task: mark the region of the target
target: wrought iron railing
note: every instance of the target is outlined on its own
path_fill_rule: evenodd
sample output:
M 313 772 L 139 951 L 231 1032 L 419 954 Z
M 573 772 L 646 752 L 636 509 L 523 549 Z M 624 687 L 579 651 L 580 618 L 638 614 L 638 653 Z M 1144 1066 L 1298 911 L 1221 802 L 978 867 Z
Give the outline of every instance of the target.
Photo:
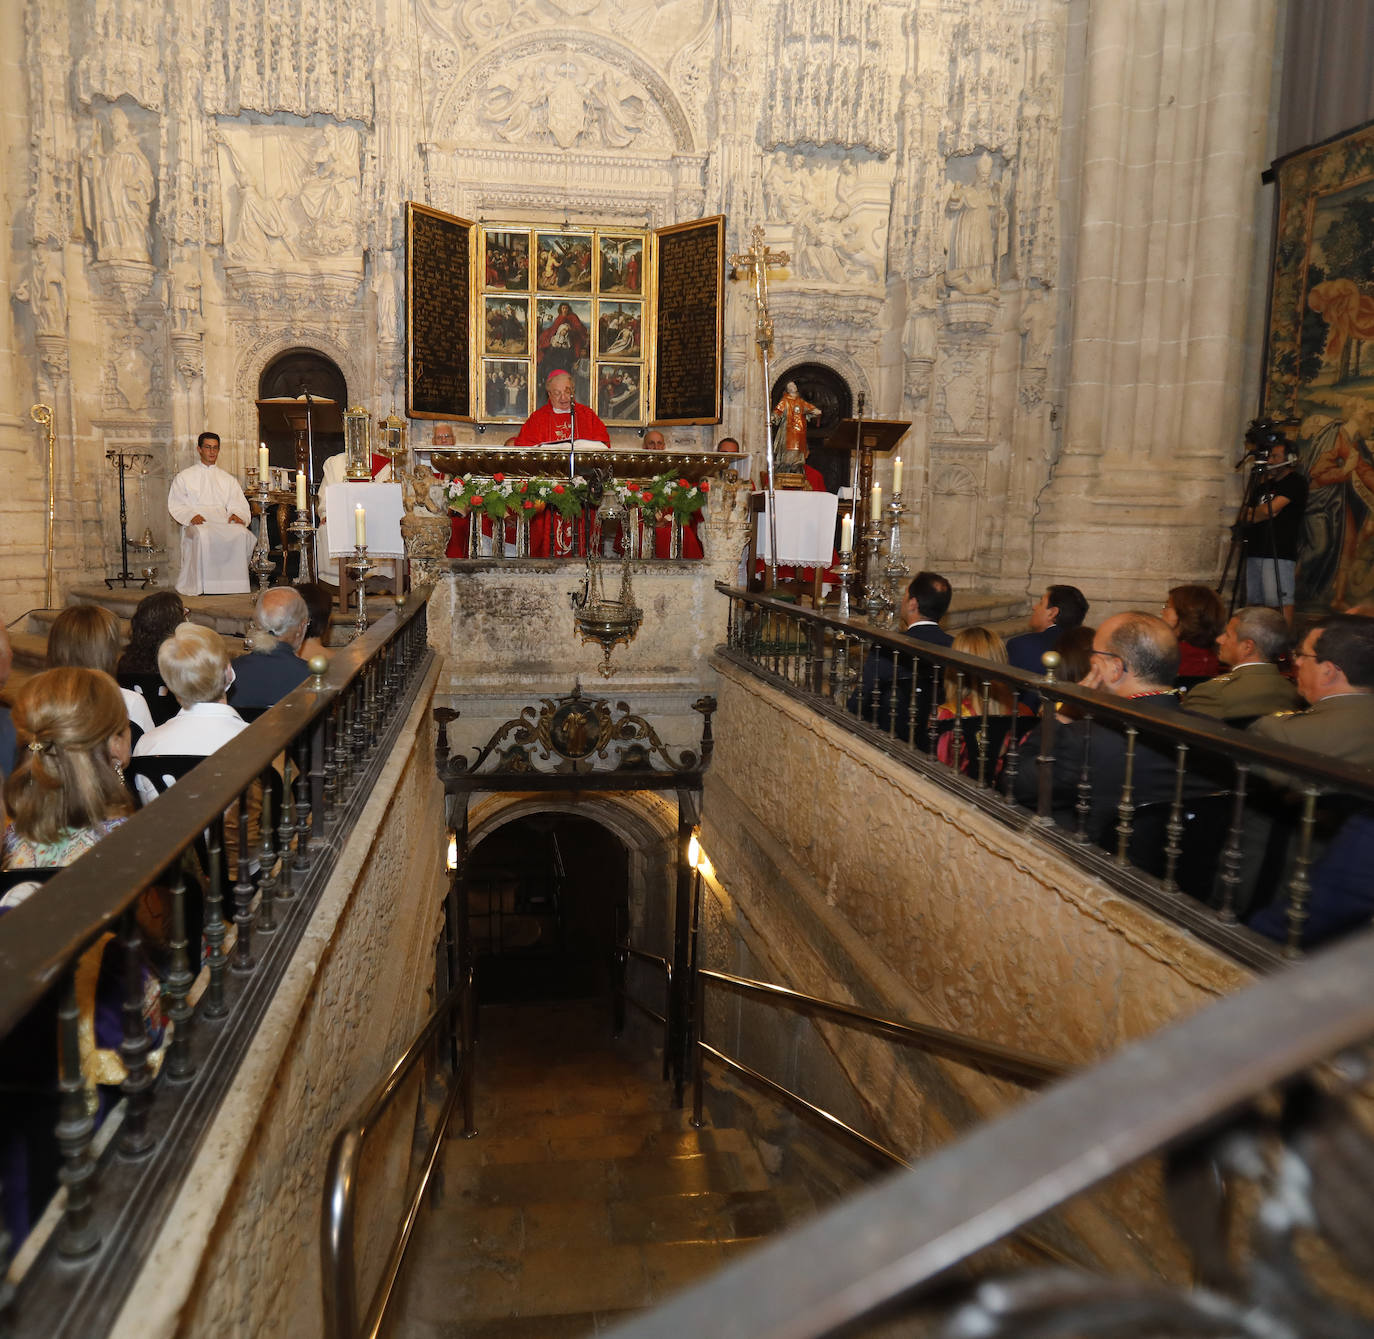
M 703 1332 L 724 1339 L 812 1339 L 861 1333 L 863 1319 L 881 1313 L 886 1323 L 950 1271 L 1152 1155 L 1165 1154 L 1166 1198 L 1180 1243 L 1192 1254 L 1198 1289 L 1056 1269 L 992 1281 L 949 1303 L 947 1335 L 1224 1333 L 1366 1335 L 1369 1325 L 1321 1285 L 1331 1258 L 1368 1286 L 1370 1225 L 1374 1220 L 1374 1148 L 1366 1122 L 1371 1039 L 1374 1035 L 1374 934 L 1367 933 L 1289 967 L 1063 1081 L 936 1153 L 776 1239 L 662 1307 L 613 1331 L 617 1339 L 661 1339 Z
M 58 1036 L 48 1037 L 57 1073 L 52 1139 L 60 1153 L 60 1193 L 25 1249 L 34 1259 L 16 1285 L 5 1316 L 13 1335 L 99 1335 L 111 1323 L 278 986 L 349 833 L 433 660 L 426 641 L 426 589 L 417 591 L 255 723 L 5 917 L 0 942 L 0 1038 L 9 1038 L 45 1010 L 56 1013 Z M 82 1022 L 75 981 L 82 954 L 111 929 L 123 976 L 125 1032 L 120 1054 L 127 1074 L 99 1133 L 87 1100 L 77 1041 Z M 165 890 L 169 910 L 163 990 L 173 1028 L 160 1073 L 153 1074 L 142 1018 L 144 935 L 137 912 L 141 897 L 154 887 Z M 256 779 L 278 759 L 283 802 L 273 806 L 274 787 L 261 787 L 261 810 L 251 798 Z M 225 854 L 238 847 L 232 870 Z
M 720 654 L 1015 828 L 1032 831 L 1086 868 L 1253 967 L 1265 968 L 1299 952 L 1312 905 L 1314 867 L 1333 833 L 1374 806 L 1374 771 L 1270 741 L 1184 710 L 1168 712 L 977 658 L 718 583 L 730 603 L 727 641 Z M 1104 787 L 1094 773 L 1093 740 L 1108 742 L 1108 731 L 1125 740 L 1120 781 L 1104 814 Z M 1065 730 L 1059 712 L 1073 713 L 1088 723 L 1074 735 L 1083 753 L 1068 760 L 1073 782 L 1066 795 L 1063 760 L 1056 783 L 1055 738 Z M 1270 898 L 1284 909 L 1279 941 L 1253 933 L 1240 922 Z M 989 704 L 998 697 L 1039 702 L 1035 717 L 992 712 Z M 956 702 L 975 699 L 971 714 L 942 720 L 937 709 L 951 684 Z
M 666 957 L 633 947 L 623 940 L 618 940 L 614 950 L 612 980 L 613 1033 L 617 1038 L 623 1034 L 627 1019 L 627 1007 L 631 1006 L 658 1024 L 663 1029 L 662 1056 L 663 1079 L 668 1080 L 672 1060 L 671 1027 L 674 995 L 672 962 Z M 661 1012 L 635 995 L 628 985 L 628 973 L 631 960 L 642 963 L 662 974 L 664 995 Z

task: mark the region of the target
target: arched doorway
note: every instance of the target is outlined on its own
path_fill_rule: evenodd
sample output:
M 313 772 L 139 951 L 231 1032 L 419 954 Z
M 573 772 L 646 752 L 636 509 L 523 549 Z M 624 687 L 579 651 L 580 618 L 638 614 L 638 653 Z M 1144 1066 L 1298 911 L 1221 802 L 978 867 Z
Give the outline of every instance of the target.
M 853 396 L 847 380 L 835 369 L 819 362 L 803 362 L 792 366 L 776 379 L 771 390 L 770 405 L 776 405 L 783 395 L 789 382 L 795 382 L 800 396 L 822 411 L 819 419 L 808 420 L 807 431 L 808 463 L 821 473 L 828 491 L 835 492 L 850 483 L 849 450 L 822 446 L 840 422 L 852 415 Z
M 306 390 L 316 399 L 333 401 L 332 405 L 322 404 L 312 410 L 313 461 L 309 473 L 311 479 L 318 481 L 323 460 L 343 450 L 341 414 L 347 406 L 347 383 L 343 372 L 333 360 L 316 350 L 302 347 L 285 350 L 265 366 L 259 378 L 258 397 L 259 401 L 299 397 Z M 291 406 L 260 406 L 258 412 L 259 441 L 267 444 L 270 465 L 294 470 L 299 467 L 296 432 L 287 416 Z
M 522 816 L 490 832 L 473 847 L 468 862 L 469 929 L 476 963 L 479 998 L 482 1003 L 601 997 L 609 993 L 611 960 L 617 928 L 627 913 L 629 901 L 629 852 L 620 838 L 597 821 L 561 813 L 543 812 Z

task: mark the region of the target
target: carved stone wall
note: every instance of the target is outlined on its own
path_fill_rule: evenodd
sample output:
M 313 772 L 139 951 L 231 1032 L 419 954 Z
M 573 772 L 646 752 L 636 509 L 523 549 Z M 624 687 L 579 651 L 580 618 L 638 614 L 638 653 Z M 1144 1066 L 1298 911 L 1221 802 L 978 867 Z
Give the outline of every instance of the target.
M 3 259 L 12 299 L 1 321 L 14 402 L 0 409 L 0 451 L 21 468 L 15 493 L 41 497 L 40 452 L 22 414 L 33 399 L 53 403 L 58 431 L 58 570 L 64 582 L 109 571 L 118 539 L 102 451 L 112 436 L 155 442 L 153 477 L 165 482 L 206 425 L 224 434 L 224 467 L 242 469 L 257 438 L 248 394 L 270 353 L 293 340 L 348 364 L 350 396 L 383 412 L 402 399 L 403 201 L 414 198 L 471 217 L 665 224 L 722 211 L 734 252 L 758 222 L 793 261 L 775 286 L 776 365 L 829 362 L 877 416 L 913 420 L 905 442 L 908 554 L 969 584 L 1008 590 L 1050 571 L 1085 583 L 1111 553 L 1070 533 L 1087 505 L 1103 534 L 1118 523 L 1115 499 L 1142 491 L 1108 459 L 1120 441 L 1184 463 L 1191 510 L 1179 545 L 1130 558 L 1138 581 L 1203 562 L 1230 486 L 1218 470 L 1243 417 L 1237 394 L 1203 394 L 1219 377 L 1237 381 L 1224 349 L 1244 347 L 1254 235 L 1253 171 L 1262 153 L 1274 0 L 1103 1 L 1028 0 L 417 0 L 348 7 L 337 0 L 29 0 L 4 9 L 8 144 L 2 194 L 14 227 Z M 689 431 L 704 445 L 729 432 L 760 454 L 763 387 L 750 293 L 727 286 L 724 424 Z M 21 576 L 14 603 L 33 604 L 41 541 L 27 524 L 0 535 L 0 553 Z M 1159 106 L 1123 106 L 1130 88 L 1160 87 Z M 167 538 L 160 498 L 142 521 Z M 1146 385 L 1167 410 L 1147 414 Z

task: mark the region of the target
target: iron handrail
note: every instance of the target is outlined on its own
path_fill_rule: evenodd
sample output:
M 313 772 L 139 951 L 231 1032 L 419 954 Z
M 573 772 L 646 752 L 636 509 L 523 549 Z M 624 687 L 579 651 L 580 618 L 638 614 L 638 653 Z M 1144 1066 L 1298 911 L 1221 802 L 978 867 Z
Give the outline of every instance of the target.
M 1073 1067 L 1023 1050 L 982 1040 L 939 1027 L 888 1017 L 835 1001 L 831 1001 L 782 986 L 699 967 L 698 977 L 780 1005 L 827 1015 L 842 1022 L 869 1027 L 896 1040 L 1028 1088 L 1040 1088 L 1071 1074 Z
M 614 1339 L 674 1339 L 683 1334 L 710 1333 L 717 1339 L 824 1339 L 1143 1160 L 1205 1129 L 1342 1050 L 1374 1037 L 1374 995 L 1367 987 L 1374 964 L 1374 933 L 1367 932 L 1244 989 L 1072 1076 L 918 1163 L 767 1244 L 656 1310 L 613 1330 Z
M 333 1142 L 327 1166 L 321 1226 L 322 1289 L 326 1339 L 374 1339 L 379 1334 L 430 1178 L 458 1098 L 463 1098 L 466 1136 L 475 1133 L 472 1126 L 473 1061 L 471 1043 L 472 971 L 447 994 L 394 1065 L 359 1106 L 359 1112 L 344 1126 Z M 383 1115 L 441 1027 L 460 1006 L 464 1012 L 464 1040 L 419 1177 L 408 1202 L 377 1287 L 370 1299 L 362 1330 L 358 1328 L 354 1227 L 358 1181 L 358 1167 L 367 1135 Z
M 715 590 L 733 600 L 821 629 L 876 645 L 908 657 L 927 660 L 955 672 L 964 672 L 970 683 L 986 679 L 1022 692 L 1052 693 L 1056 700 L 1081 706 L 1093 717 L 1111 720 L 1175 742 L 1236 758 L 1250 766 L 1277 767 L 1316 782 L 1321 789 L 1353 795 L 1374 802 L 1374 770 L 1273 740 L 1260 740 L 1232 726 L 1195 714 L 1161 717 L 1159 713 L 1110 694 L 987 660 L 876 628 L 853 619 L 848 620 L 718 582 Z
M 615 982 L 616 995 L 620 1001 L 632 1004 L 642 1012 L 661 1025 L 664 1031 L 663 1046 L 663 1076 L 666 1081 L 669 1073 L 671 1057 L 671 1026 L 673 969 L 671 961 L 665 956 L 651 953 L 632 946 L 625 942 L 619 942 L 616 947 L 617 953 L 625 958 L 631 957 L 657 967 L 665 974 L 665 998 L 663 1014 L 659 1013 L 642 1002 L 625 988 L 623 964 Z M 623 1027 L 622 1011 L 617 1013 L 618 1030 Z
M 403 604 L 373 624 L 361 638 L 335 652 L 324 676 L 311 676 L 245 730 L 206 759 L 195 772 L 159 798 L 155 807 L 138 811 L 102 839 L 95 860 L 78 860 L 51 880 L 43 897 L 30 898 L 7 914 L 0 944 L 0 1036 L 8 1033 L 58 979 L 64 968 L 122 916 L 223 811 L 228 799 L 244 791 L 270 763 L 314 725 L 395 635 L 425 607 L 430 586 L 415 590 Z M 317 825 L 322 807 L 312 798 Z

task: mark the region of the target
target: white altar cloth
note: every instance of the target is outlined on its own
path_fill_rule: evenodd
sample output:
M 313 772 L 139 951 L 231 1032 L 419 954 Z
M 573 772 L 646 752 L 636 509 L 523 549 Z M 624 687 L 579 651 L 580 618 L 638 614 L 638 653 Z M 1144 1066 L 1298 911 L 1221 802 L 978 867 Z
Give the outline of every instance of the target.
M 833 557 L 838 499 L 836 494 L 787 490 L 777 492 L 777 538 L 780 564 L 829 567 Z M 763 509 L 760 515 L 757 552 L 767 562 L 771 550 L 767 494 L 763 493 Z

